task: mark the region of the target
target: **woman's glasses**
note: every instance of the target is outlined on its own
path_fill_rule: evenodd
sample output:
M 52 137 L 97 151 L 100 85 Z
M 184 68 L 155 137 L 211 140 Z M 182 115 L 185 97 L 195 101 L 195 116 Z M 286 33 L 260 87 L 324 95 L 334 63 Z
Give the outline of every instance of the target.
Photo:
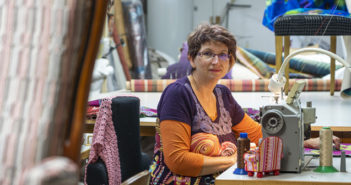
M 230 57 L 230 54 L 223 53 L 217 54 L 212 53 L 212 52 L 207 51 L 205 52 L 198 52 L 198 55 L 202 57 L 206 60 L 210 61 L 214 59 L 216 55 L 217 57 L 218 55 L 218 59 L 221 61 L 228 61 Z

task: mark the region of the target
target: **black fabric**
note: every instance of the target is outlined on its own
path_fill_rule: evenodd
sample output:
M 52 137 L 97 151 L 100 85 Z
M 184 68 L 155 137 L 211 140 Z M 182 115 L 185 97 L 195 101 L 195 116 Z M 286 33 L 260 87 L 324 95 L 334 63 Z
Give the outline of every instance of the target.
M 108 175 L 106 167 L 103 161 L 99 158 L 96 163 L 92 163 L 87 166 L 87 175 L 86 180 L 88 185 L 108 185 Z
M 325 35 L 351 35 L 351 18 L 340 16 L 330 15 L 285 15 L 276 19 L 274 23 L 274 29 L 275 35 L 303 35 L 308 36 L 308 35 L 312 36 Z
M 142 162 L 143 161 L 140 144 L 140 121 L 139 117 L 140 109 L 140 100 L 136 97 L 117 97 L 112 99 L 112 118 L 114 125 L 118 141 L 118 144 L 120 161 L 122 177 L 122 181 L 123 181 L 136 174 L 148 168 L 151 160 L 144 159 L 146 164 L 144 164 L 147 168 L 142 168 L 143 165 Z
M 140 122 L 139 118 L 140 108 L 140 100 L 136 97 L 125 96 L 127 97 L 120 96 L 112 99 L 112 103 L 111 107 L 112 111 L 112 118 L 115 130 L 117 136 L 119 153 L 121 172 L 122 178 L 122 182 L 136 174 L 140 172 L 149 168 L 151 161 L 147 154 L 141 152 L 140 137 Z M 107 173 L 105 165 L 102 160 L 93 165 L 91 164 L 88 165 L 87 176 L 87 181 L 88 185 L 95 185 L 96 181 L 99 184 L 105 184 L 108 182 Z M 93 170 L 89 170 L 89 168 L 94 168 Z M 104 168 L 101 167 L 102 164 Z

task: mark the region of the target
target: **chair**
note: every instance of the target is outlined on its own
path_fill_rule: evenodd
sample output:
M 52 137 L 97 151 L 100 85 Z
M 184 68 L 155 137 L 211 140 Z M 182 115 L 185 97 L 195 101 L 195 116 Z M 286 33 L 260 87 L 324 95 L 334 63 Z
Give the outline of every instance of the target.
M 274 175 L 279 175 L 280 166 L 281 162 L 280 163 L 282 156 L 283 158 L 283 146 L 282 141 L 283 140 L 278 137 L 274 136 L 270 136 L 265 138 L 259 143 L 258 149 L 252 150 L 244 154 L 245 169 L 248 173 L 248 176 L 253 176 L 256 171 L 258 179 L 263 177 L 263 173 L 268 173 L 273 171 Z
M 122 185 L 145 185 L 149 184 L 150 175 L 148 170 L 143 170 L 145 171 L 140 172 L 137 174 L 131 177 L 123 182 Z
M 81 142 L 86 108 L 92 72 L 103 27 L 103 22 L 106 12 L 108 0 L 97 1 L 93 0 L 62 1 L 58 0 L 49 1 L 43 0 L 35 1 L 4 1 L 0 6 L 1 10 L 6 10 L 3 15 L 3 22 L 0 33 L 0 51 L 2 58 L 0 65 L 0 179 L 1 185 L 36 184 L 78 184 L 78 170 Z
M 145 178 L 149 175 L 147 174 L 142 175 L 138 174 L 143 171 L 148 169 L 151 163 L 151 159 L 146 154 L 141 151 L 140 138 L 140 122 L 139 118 L 140 108 L 140 101 L 137 97 L 124 96 L 120 97 L 116 97 L 112 99 L 111 109 L 112 111 L 112 118 L 118 143 L 118 147 L 120 163 L 121 179 L 122 182 L 126 181 L 126 183 L 130 181 L 129 177 L 135 180 L 136 177 Z M 108 184 L 108 173 L 104 161 L 99 160 L 95 163 L 89 163 L 87 167 L 86 178 L 87 185 Z
M 330 36 L 330 51 L 335 54 L 336 52 L 336 36 L 341 35 L 351 35 L 351 18 L 339 16 L 329 15 L 285 15 L 277 18 L 274 24 L 275 41 L 276 63 L 276 72 L 278 72 L 282 64 L 282 53 L 284 47 L 284 56 L 288 56 L 290 48 L 290 36 L 293 35 L 316 36 Z M 335 59 L 331 58 L 330 73 L 330 94 L 334 96 L 335 84 Z M 285 74 L 287 81 L 285 85 L 285 93 L 288 94 L 289 80 L 289 65 L 286 66 Z

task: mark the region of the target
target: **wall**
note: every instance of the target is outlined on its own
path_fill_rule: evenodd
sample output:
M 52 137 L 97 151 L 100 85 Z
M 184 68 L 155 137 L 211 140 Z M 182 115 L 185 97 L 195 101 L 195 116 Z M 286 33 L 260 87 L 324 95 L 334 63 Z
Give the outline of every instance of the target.
M 205 22 L 209 22 L 212 16 L 219 16 L 223 18 L 225 14 L 226 3 L 232 2 L 236 5 L 249 5 L 252 7 L 235 7 L 231 8 L 228 14 L 228 29 L 234 34 L 237 39 L 239 46 L 265 51 L 274 52 L 274 33 L 272 32 L 262 25 L 262 18 L 265 7 L 265 0 L 252 0 L 248 1 L 242 0 L 236 0 L 232 1 L 228 0 L 147 0 L 147 37 L 148 47 L 157 49 L 169 55 L 177 60 L 180 46 L 186 39 L 188 34 L 200 23 Z M 226 27 L 226 19 L 222 19 L 222 25 Z
M 183 42 L 186 40 L 187 36 L 192 29 L 192 0 L 147 0 L 147 44 L 149 48 L 154 48 L 169 55 L 178 62 L 178 54 Z

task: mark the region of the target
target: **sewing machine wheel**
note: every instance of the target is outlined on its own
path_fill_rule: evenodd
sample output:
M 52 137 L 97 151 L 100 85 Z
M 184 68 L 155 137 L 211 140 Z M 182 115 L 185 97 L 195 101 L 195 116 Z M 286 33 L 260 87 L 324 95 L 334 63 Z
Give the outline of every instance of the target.
M 282 116 L 280 112 L 276 110 L 269 110 L 271 111 L 267 111 L 262 117 L 262 122 L 261 120 L 263 130 L 267 133 L 270 134 L 276 134 L 282 129 L 284 125 L 284 121 Z

